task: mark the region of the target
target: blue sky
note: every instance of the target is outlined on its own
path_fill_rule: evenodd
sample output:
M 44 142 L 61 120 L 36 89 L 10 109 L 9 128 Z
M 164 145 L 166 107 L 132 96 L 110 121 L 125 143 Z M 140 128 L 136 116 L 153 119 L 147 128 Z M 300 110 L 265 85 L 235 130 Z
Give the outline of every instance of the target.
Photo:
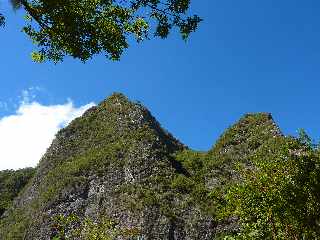
M 221 1 L 211 0 L 193 1 L 191 9 L 205 19 L 198 31 L 192 35 L 188 42 L 184 43 L 177 34 L 173 34 L 166 40 L 153 40 L 138 44 L 132 44 L 131 48 L 124 54 L 120 62 L 110 62 L 102 56 L 98 56 L 85 64 L 69 58 L 57 66 L 51 63 L 41 64 L 32 63 L 29 56 L 34 47 L 19 29 L 23 26 L 22 13 L 13 13 L 3 1 L 0 7 L 6 14 L 9 20 L 6 28 L 0 31 L 1 58 L 0 63 L 1 77 L 0 102 L 7 107 L 0 106 L 0 118 L 15 114 L 21 103 L 21 92 L 31 88 L 36 90 L 31 100 L 46 106 L 66 104 L 69 98 L 77 108 L 92 102 L 97 103 L 115 91 L 124 93 L 131 99 L 140 101 L 148 107 L 161 124 L 183 142 L 194 149 L 208 150 L 222 132 L 247 112 L 271 112 L 284 133 L 295 135 L 298 128 L 304 128 L 316 141 L 320 136 L 319 90 L 320 86 L 320 2 L 315 0 L 304 1 L 294 0 L 245 1 L 225 0 Z

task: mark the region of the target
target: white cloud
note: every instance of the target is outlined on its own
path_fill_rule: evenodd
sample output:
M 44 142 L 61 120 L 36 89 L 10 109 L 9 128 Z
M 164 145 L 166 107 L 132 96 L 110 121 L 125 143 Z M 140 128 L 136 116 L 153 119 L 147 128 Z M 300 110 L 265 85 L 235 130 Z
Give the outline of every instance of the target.
M 0 170 L 7 169 L 17 169 L 27 167 L 36 166 L 42 156 L 51 143 L 58 130 L 69 123 L 75 118 L 82 115 L 84 111 L 95 105 L 92 103 L 76 108 L 70 100 L 66 104 L 45 106 L 33 100 L 34 96 L 29 97 L 28 92 L 23 92 L 22 100 L 15 114 L 1 118 L 0 119 Z M 30 98 L 34 102 L 29 102 Z

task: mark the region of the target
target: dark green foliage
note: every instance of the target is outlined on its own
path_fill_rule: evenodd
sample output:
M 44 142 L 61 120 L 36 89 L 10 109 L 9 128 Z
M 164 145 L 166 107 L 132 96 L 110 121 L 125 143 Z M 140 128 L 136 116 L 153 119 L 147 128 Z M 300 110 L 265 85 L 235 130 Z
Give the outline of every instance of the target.
M 26 185 L 33 176 L 35 172 L 35 169 L 30 168 L 26 168 L 26 169 L 17 170 L 17 171 L 10 170 L 0 171 L 0 218 L 3 213 L 12 205 L 12 201 Z
M 25 239 L 25 235 L 26 231 L 30 226 L 30 224 L 32 216 L 31 216 L 27 214 L 28 210 L 28 209 L 23 208 L 21 209 L 15 209 L 15 211 L 10 211 L 10 214 L 2 219 L 0 219 L 0 235 L 1 239 L 12 240 L 20 240 Z
M 292 138 L 279 137 L 266 142 L 256 153 L 250 157 L 250 161 L 254 164 L 254 169 L 242 166 L 240 170 L 243 181 L 231 187 L 227 194 L 227 208 L 231 213 L 240 217 L 241 231 L 233 238 L 238 239 L 318 239 L 320 236 L 319 226 L 320 220 L 320 161 L 319 154 L 305 140 L 310 139 L 304 137 L 302 141 Z
M 173 28 L 178 28 L 183 39 L 187 39 L 191 32 L 196 30 L 201 20 L 200 16 L 194 15 L 189 15 L 190 0 L 167 0 L 163 1 L 155 0 L 79 0 L 75 1 L 55 0 L 40 0 L 36 1 L 26 0 L 11 0 L 14 8 L 22 7 L 26 12 L 28 22 L 23 30 L 32 40 L 38 46 L 39 51 L 33 53 L 32 57 L 36 61 L 41 62 L 46 60 L 50 60 L 56 63 L 63 60 L 66 55 L 85 61 L 89 59 L 96 54 L 103 53 L 110 59 L 115 60 L 119 60 L 124 50 L 129 47 L 129 42 L 133 40 L 140 42 L 153 36 L 157 36 L 165 39 Z

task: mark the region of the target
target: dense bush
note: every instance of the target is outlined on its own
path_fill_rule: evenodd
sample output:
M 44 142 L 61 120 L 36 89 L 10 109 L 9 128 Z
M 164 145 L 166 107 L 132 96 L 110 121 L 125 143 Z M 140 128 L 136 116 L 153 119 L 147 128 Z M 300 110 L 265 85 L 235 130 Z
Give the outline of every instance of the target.
M 261 147 L 250 159 L 254 166 L 250 168 L 242 164 L 239 168 L 243 180 L 230 188 L 226 195 L 226 208 L 224 213 L 236 215 L 240 218 L 240 233 L 226 239 L 320 239 L 320 159 L 318 150 L 313 148 L 309 143 L 308 138 L 303 137 L 299 139 L 281 137 L 273 139 Z
M 0 171 L 0 218 L 2 217 L 1 216 L 5 211 L 7 209 L 11 206 L 13 200 L 25 186 L 33 175 L 34 175 L 35 170 L 31 168 L 27 168 L 25 169 L 21 169 L 16 171 L 10 170 Z

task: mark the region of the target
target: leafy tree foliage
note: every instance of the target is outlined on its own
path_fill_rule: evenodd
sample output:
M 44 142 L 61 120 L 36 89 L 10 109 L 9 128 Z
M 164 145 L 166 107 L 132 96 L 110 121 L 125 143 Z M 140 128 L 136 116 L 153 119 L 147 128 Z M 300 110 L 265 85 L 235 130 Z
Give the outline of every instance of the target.
M 12 4 L 14 8 L 24 8 L 27 14 L 26 18 L 28 22 L 23 30 L 33 41 L 38 46 L 39 50 L 31 55 L 35 61 L 41 62 L 46 60 L 50 60 L 56 63 L 62 60 L 67 54 L 82 61 L 86 61 L 96 54 L 103 53 L 110 59 L 115 60 L 119 60 L 124 50 L 128 48 L 130 39 L 134 39 L 140 42 L 153 36 L 162 38 L 166 38 L 170 32 L 174 27 L 178 27 L 183 39 L 187 39 L 191 32 L 196 30 L 201 19 L 198 15 L 189 15 L 190 0 L 76 0 L 11 0 Z M 0 14 L 0 25 L 4 23 L 4 17 Z
M 235 215 L 240 218 L 240 232 L 235 236 L 229 237 L 225 239 L 319 239 L 320 233 L 320 159 L 318 150 L 313 148 L 311 144 L 310 139 L 303 131 L 299 139 L 281 137 L 273 139 L 267 144 L 263 145 L 250 159 L 253 166 L 243 165 L 239 168 L 244 180 L 230 188 L 226 196 L 227 207 L 226 207 L 228 214 Z

